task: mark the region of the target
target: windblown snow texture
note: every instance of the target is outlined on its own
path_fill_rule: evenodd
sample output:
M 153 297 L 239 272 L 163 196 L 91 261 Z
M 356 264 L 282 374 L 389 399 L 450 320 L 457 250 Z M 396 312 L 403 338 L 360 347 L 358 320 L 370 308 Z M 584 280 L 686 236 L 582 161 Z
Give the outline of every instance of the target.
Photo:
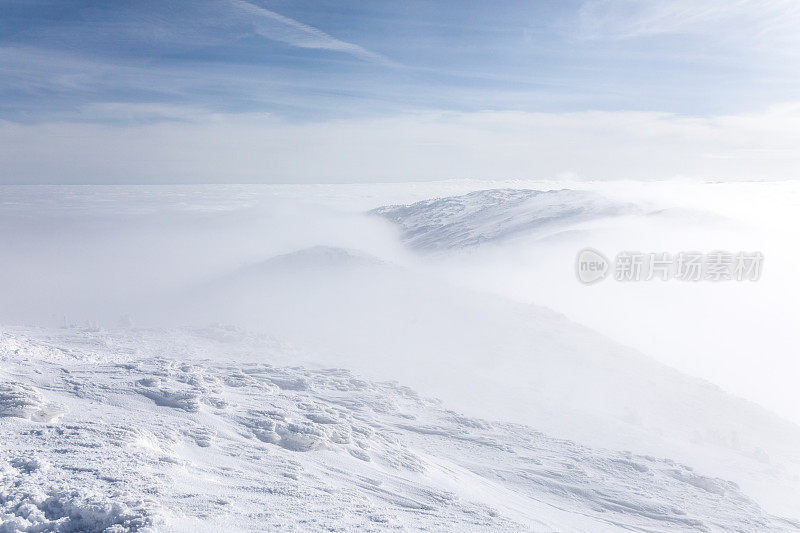
M 562 190 L 541 191 L 525 189 L 493 189 L 473 192 L 463 195 L 422 201 L 407 205 L 394 205 L 377 208 L 371 212 L 386 218 L 398 226 L 406 243 L 413 248 L 424 250 L 438 250 L 469 247 L 525 234 L 542 235 L 546 232 L 563 229 L 577 223 L 634 212 L 634 206 L 610 201 L 598 194 L 590 191 Z
M 152 331 L 114 331 L 15 329 L 0 333 L 0 433 L 0 531 L 122 531 L 279 530 L 426 529 L 440 531 L 602 531 L 622 528 L 645 531 L 727 531 L 800 530 L 800 524 L 767 515 L 732 482 L 707 476 L 668 459 L 588 448 L 569 441 L 553 439 L 526 426 L 469 418 L 396 383 L 367 381 L 343 369 L 273 366 L 267 362 L 287 348 L 277 342 L 229 328 L 217 327 L 198 330 Z

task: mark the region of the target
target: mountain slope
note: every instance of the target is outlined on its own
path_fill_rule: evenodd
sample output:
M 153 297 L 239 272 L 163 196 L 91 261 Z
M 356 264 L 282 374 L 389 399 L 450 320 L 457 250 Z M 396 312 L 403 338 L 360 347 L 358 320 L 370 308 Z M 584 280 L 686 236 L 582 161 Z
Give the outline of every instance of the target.
M 568 441 L 552 439 L 525 426 L 468 418 L 397 384 L 367 381 L 345 370 L 290 367 L 242 361 L 243 354 L 253 360 L 270 357 L 276 345 L 228 328 L 188 331 L 94 331 L 17 329 L 0 333 L 0 433 L 0 530 L 110 531 L 289 530 L 395 529 L 533 531 L 615 531 L 800 530 L 800 525 L 768 515 L 732 483 L 703 475 L 670 460 L 588 448 Z
M 496 242 L 520 235 L 532 235 L 543 236 L 549 232 L 561 230 L 578 223 L 608 217 L 638 212 L 633 205 L 609 201 L 600 194 L 589 191 L 567 190 L 493 189 L 472 192 L 464 195 L 420 201 L 409 205 L 397 205 L 385 206 L 374 209 L 371 213 L 386 218 L 400 228 L 402 238 L 406 244 L 415 249 L 428 251 L 470 247 L 489 242 Z
M 526 424 L 554 435 L 590 445 L 667 457 L 704 467 L 712 474 L 733 479 L 771 509 L 789 513 L 800 496 L 800 457 L 800 429 L 753 404 L 737 398 L 702 380 L 691 378 L 612 341 L 549 310 L 450 286 L 421 274 L 353 252 L 316 248 L 263 261 L 195 289 L 166 311 L 176 324 L 230 322 L 286 340 L 299 349 L 298 359 L 307 363 L 350 368 L 372 379 L 396 379 L 474 416 Z

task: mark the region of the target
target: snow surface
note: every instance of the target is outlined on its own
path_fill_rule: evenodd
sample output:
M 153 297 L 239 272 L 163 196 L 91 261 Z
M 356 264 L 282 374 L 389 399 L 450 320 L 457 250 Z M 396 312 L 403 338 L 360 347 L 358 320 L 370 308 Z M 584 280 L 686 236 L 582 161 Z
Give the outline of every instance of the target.
M 367 381 L 346 370 L 270 365 L 268 360 L 294 357 L 281 342 L 220 326 L 206 329 L 101 331 L 82 329 L 5 328 L 0 335 L 0 531 L 78 531 L 353 530 L 425 529 L 439 531 L 610 531 L 622 528 L 640 531 L 800 531 L 800 524 L 766 514 L 732 482 L 708 476 L 668 459 L 591 448 L 549 437 L 526 426 L 466 417 L 397 383 Z
M 517 235 L 527 233 L 541 236 L 546 231 L 552 232 L 582 222 L 637 212 L 635 205 L 613 202 L 595 192 L 565 189 L 544 191 L 525 189 L 492 189 L 471 192 L 463 195 L 421 201 L 408 205 L 391 205 L 377 208 L 371 212 L 384 217 L 401 227 L 403 240 L 413 248 L 425 250 L 435 250 L 468 247 L 494 241 L 501 241 Z
M 566 183 L 450 183 L 333 186 L 3 187 L 0 194 L 0 374 L 0 531 L 162 530 L 167 531 L 370 529 L 601 531 L 611 530 L 795 530 L 800 512 L 800 436 L 797 391 L 796 239 L 798 190 L 796 184 Z M 586 244 L 605 250 L 761 249 L 770 262 L 760 283 L 705 286 L 600 284 L 590 290 L 574 281 L 575 251 Z M 711 383 L 794 418 L 792 423 Z M 237 327 L 206 327 L 213 322 L 236 323 Z
M 800 315 L 792 303 L 800 298 L 800 284 L 796 269 L 800 256 L 796 245 L 800 196 L 799 182 L 721 183 L 693 183 L 674 181 L 645 183 L 517 183 L 473 184 L 483 190 L 466 194 L 453 185 L 428 188 L 431 197 L 439 198 L 379 208 L 372 213 L 386 212 L 409 252 L 439 252 L 412 254 L 424 262 L 426 268 L 451 283 L 558 310 L 573 319 L 690 375 L 708 379 L 724 389 L 743 396 L 799 424 L 800 412 L 796 383 L 800 361 L 793 355 L 800 344 Z M 664 253 L 723 250 L 761 251 L 766 261 L 758 283 L 615 283 L 612 279 L 588 288 L 575 280 L 574 263 L 578 250 L 591 246 L 612 258 L 621 251 Z M 576 206 L 587 193 L 614 205 L 633 205 L 634 209 L 611 216 L 574 220 L 568 198 L 574 195 Z M 514 187 L 547 192 L 520 202 Z M 540 200 L 548 194 L 564 196 L 564 204 L 553 207 Z M 519 222 L 532 219 L 530 226 Z
M 668 457 L 692 465 L 701 465 L 711 474 L 735 481 L 773 513 L 795 513 L 800 495 L 800 428 L 753 404 L 731 395 L 704 381 L 682 374 L 547 309 L 453 286 L 358 252 L 328 247 L 315 247 L 271 258 L 195 288 L 165 311 L 180 324 L 190 319 L 201 325 L 229 319 L 252 330 L 265 332 L 287 341 L 300 351 L 291 362 L 345 367 L 374 380 L 397 379 L 423 393 L 444 400 L 452 407 L 475 416 L 530 425 L 551 435 L 594 446 Z

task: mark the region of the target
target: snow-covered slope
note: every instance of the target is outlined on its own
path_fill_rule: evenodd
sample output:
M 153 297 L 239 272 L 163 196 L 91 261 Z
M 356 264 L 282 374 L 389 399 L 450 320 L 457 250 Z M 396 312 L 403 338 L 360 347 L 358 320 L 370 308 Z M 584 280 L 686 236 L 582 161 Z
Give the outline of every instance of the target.
M 733 483 L 705 475 L 668 459 L 591 448 L 546 436 L 526 426 L 469 418 L 395 383 L 367 381 L 345 370 L 269 365 L 268 360 L 294 357 L 276 342 L 224 328 L 171 331 L 130 331 L 46 330 L 14 328 L 0 334 L 0 531 L 152 531 L 374 530 L 406 528 L 440 531 L 607 531 L 622 529 L 642 531 L 800 531 L 800 524 L 767 515 Z
M 453 184 L 362 188 L 358 186 L 314 187 L 47 188 L 5 189 L 0 200 L 0 323 L 28 324 L 91 323 L 93 331 L 18 329 L 3 337 L 0 370 L 0 505 L 14 524 L 63 522 L 63 531 L 119 524 L 130 529 L 153 523 L 160 529 L 380 528 L 499 529 L 546 523 L 538 529 L 597 531 L 612 522 L 655 531 L 691 527 L 676 521 L 681 511 L 712 529 L 783 530 L 791 525 L 762 516 L 753 501 L 767 514 L 797 517 L 800 498 L 799 428 L 760 408 L 612 342 L 608 335 L 676 365 L 682 360 L 706 364 L 683 369 L 744 393 L 719 377 L 736 371 L 775 396 L 749 396 L 775 408 L 792 404 L 796 315 L 786 309 L 797 286 L 792 249 L 797 187 L 746 188 L 743 203 L 729 205 L 729 187 L 675 188 L 650 183 L 673 196 L 675 202 L 646 202 L 627 186 L 591 185 L 597 205 L 615 205 L 608 213 L 574 190 L 535 194 L 490 192 L 426 203 L 412 218 L 417 232 L 403 245 L 393 224 L 364 212 L 377 206 L 465 194 L 471 190 L 521 186 L 532 189 L 584 188 L 585 184 Z M 663 286 L 676 300 L 644 290 L 650 284 L 625 285 L 627 300 L 610 280 L 589 289 L 574 281 L 574 252 L 586 244 L 602 250 L 761 249 L 768 258 L 768 271 L 761 283 L 736 286 L 731 298 L 718 300 L 713 292 L 731 287 Z M 327 367 L 348 367 L 366 386 L 332 385 L 353 399 L 345 417 L 380 418 L 386 427 L 367 440 L 370 462 L 358 458 L 355 424 L 312 420 L 301 405 L 331 401 Z M 743 242 L 741 231 L 697 245 L 706 207 L 716 205 L 734 222 L 753 205 L 783 206 L 765 238 Z M 436 456 L 419 479 L 376 468 L 404 451 L 381 444 L 389 434 L 419 457 Z M 143 328 L 233 322 L 283 340 L 279 342 L 227 328 L 103 333 L 127 313 Z M 740 488 L 699 479 L 710 495 L 681 485 L 688 474 L 648 455 L 695 467 L 698 475 L 735 481 Z M 427 396 L 440 397 L 467 422 L 454 422 L 443 407 L 379 382 L 394 378 Z M 274 403 L 286 418 L 309 421 L 310 433 L 290 429 L 287 420 L 246 413 Z M 505 443 L 499 453 L 467 443 L 466 434 Z M 601 335 L 528 301 L 546 305 L 595 328 Z M 371 413 L 384 399 L 398 406 L 397 415 Z M 297 451 L 298 443 L 323 443 L 332 450 Z M 254 374 L 241 388 L 229 384 L 227 377 Z M 351 435 L 349 443 L 335 442 L 328 429 Z M 465 253 L 417 253 L 413 251 L 463 249 Z M 532 472 L 530 453 L 547 468 Z M 294 475 L 298 455 L 308 477 Z M 624 476 L 617 460 L 636 463 Z M 395 505 L 397 494 L 419 504 Z M 368 495 L 378 485 L 392 497 Z M 717 327 L 709 327 L 704 316 L 718 316 Z M 300 379 L 310 387 L 290 390 Z M 639 343 L 624 332 L 641 332 Z
M 409 205 L 395 205 L 376 208 L 372 213 L 384 217 L 397 225 L 401 230 L 403 240 L 412 248 L 426 250 L 436 250 L 474 246 L 483 243 L 503 240 L 513 236 L 528 234 L 540 236 L 553 231 L 562 230 L 577 223 L 613 216 L 636 212 L 636 208 L 630 204 L 613 202 L 594 192 L 563 189 L 544 191 L 525 189 L 492 189 L 472 192 L 464 195 L 420 201 Z
M 702 380 L 691 378 L 610 340 L 547 309 L 458 288 L 354 251 L 318 247 L 276 257 L 243 269 L 196 289 L 183 302 L 167 311 L 179 324 L 191 319 L 200 324 L 228 319 L 287 340 L 306 354 L 295 360 L 349 368 L 373 379 L 398 379 L 426 395 L 433 395 L 472 415 L 527 424 L 553 435 L 592 445 L 669 457 L 692 464 L 701 464 L 712 474 L 733 479 L 773 509 L 788 513 L 800 497 L 799 464 L 800 428 L 751 403 L 735 397 Z

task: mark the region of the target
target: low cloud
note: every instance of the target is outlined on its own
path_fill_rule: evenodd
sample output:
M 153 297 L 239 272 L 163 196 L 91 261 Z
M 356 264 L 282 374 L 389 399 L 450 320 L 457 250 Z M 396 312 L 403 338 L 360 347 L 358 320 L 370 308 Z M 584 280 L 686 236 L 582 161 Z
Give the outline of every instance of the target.
M 679 176 L 704 179 L 786 179 L 798 177 L 800 158 L 800 105 L 781 105 L 759 113 L 705 117 L 643 112 L 528 113 L 524 112 L 433 112 L 400 114 L 387 117 L 304 122 L 289 122 L 263 114 L 178 114 L 182 119 L 132 121 L 139 113 L 150 120 L 158 108 L 119 104 L 102 108 L 105 118 L 118 112 L 125 119 L 119 123 L 74 121 L 31 124 L 0 122 L 0 183 L 17 183 L 299 182 L 347 182 L 463 178 L 547 178 L 566 174 L 595 179 L 663 179 Z

